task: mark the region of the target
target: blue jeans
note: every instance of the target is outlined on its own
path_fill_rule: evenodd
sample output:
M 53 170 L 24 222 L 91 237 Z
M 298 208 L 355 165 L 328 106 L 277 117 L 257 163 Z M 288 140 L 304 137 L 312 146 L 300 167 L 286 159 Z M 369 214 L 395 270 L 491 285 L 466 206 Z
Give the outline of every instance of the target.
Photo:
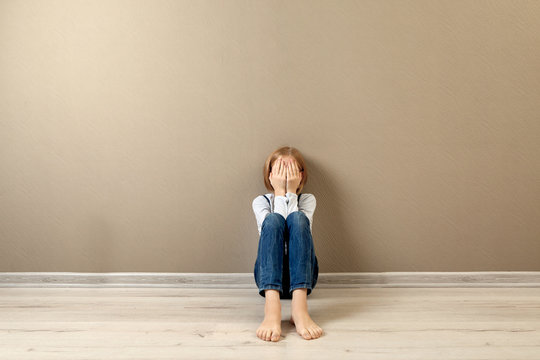
M 307 296 L 311 293 L 317 282 L 319 269 L 313 243 L 309 220 L 303 212 L 296 211 L 289 214 L 286 220 L 280 213 L 271 213 L 267 215 L 262 224 L 257 257 L 254 267 L 254 277 L 260 295 L 265 297 L 265 289 L 279 289 L 280 299 L 291 299 L 293 290 L 297 288 L 307 288 Z

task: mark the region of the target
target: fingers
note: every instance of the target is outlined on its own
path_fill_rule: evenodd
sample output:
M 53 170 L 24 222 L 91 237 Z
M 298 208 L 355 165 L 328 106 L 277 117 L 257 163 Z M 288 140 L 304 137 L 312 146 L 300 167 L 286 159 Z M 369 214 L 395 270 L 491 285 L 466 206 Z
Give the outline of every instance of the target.
M 272 170 L 272 173 L 275 175 L 279 175 L 279 165 L 280 163 L 278 158 L 274 163 Z
M 281 172 L 282 176 L 285 176 L 287 173 L 287 165 L 285 161 L 281 159 L 280 160 Z
M 295 176 L 299 175 L 297 173 L 296 163 L 293 159 L 289 160 L 289 164 L 290 172 L 291 176 L 297 177 Z
M 289 177 L 294 177 L 294 169 L 292 165 L 292 160 L 289 160 L 287 164 L 287 173 Z
M 283 175 L 287 174 L 291 176 L 299 176 L 299 167 L 298 163 L 291 159 L 286 161 L 280 159 L 277 160 L 280 161 L 280 167 L 279 169 L 283 171 Z
M 276 160 L 271 173 L 275 176 L 285 177 L 286 175 L 289 177 L 300 177 L 301 173 L 300 167 L 298 162 L 292 159 L 285 160 L 281 158 L 276 159 Z

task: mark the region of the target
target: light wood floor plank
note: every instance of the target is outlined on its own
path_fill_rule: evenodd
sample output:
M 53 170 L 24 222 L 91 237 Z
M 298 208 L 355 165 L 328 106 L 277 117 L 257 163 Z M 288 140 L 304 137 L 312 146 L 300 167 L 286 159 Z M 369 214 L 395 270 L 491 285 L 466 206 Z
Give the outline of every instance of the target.
M 540 288 L 370 288 L 316 289 L 307 297 L 311 317 L 325 330 L 321 338 L 305 341 L 288 322 L 290 315 L 290 300 L 282 300 L 282 339 L 276 343 L 260 340 L 255 333 L 264 316 L 264 299 L 253 289 L 149 288 L 0 288 L 0 359 L 71 359 L 274 359 L 282 356 L 315 359 L 483 359 L 540 360 Z

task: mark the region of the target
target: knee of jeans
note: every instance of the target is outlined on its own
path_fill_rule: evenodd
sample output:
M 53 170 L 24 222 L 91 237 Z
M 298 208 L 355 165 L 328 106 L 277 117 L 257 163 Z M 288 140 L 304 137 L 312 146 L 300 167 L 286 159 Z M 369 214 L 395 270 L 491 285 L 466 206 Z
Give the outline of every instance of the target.
M 263 221 L 262 227 L 274 226 L 279 227 L 283 227 L 285 223 L 285 219 L 284 218 L 281 214 L 277 213 L 271 213 L 267 215 Z
M 296 211 L 292 212 L 287 216 L 286 221 L 288 225 L 289 225 L 293 224 L 297 226 L 309 226 L 309 219 L 306 215 L 306 214 L 301 211 Z

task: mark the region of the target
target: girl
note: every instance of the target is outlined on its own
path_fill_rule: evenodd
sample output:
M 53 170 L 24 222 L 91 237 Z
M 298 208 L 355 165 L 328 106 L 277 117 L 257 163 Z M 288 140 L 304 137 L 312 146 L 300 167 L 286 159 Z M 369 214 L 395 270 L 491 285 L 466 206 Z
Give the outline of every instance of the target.
M 291 324 L 295 325 L 297 332 L 305 339 L 314 339 L 321 336 L 322 330 L 309 316 L 307 306 L 307 297 L 312 291 L 317 281 L 319 268 L 311 234 L 313 215 L 317 201 L 312 193 L 300 193 L 307 179 L 304 159 L 297 149 L 290 147 L 282 147 L 273 152 L 266 160 L 263 170 L 265 187 L 272 192 L 257 196 L 251 204 L 255 214 L 259 233 L 259 241 L 257 258 L 254 267 L 254 277 L 260 295 L 265 297 L 265 318 L 256 332 L 259 338 L 269 341 L 279 341 L 281 332 L 281 306 L 280 299 L 291 299 Z

